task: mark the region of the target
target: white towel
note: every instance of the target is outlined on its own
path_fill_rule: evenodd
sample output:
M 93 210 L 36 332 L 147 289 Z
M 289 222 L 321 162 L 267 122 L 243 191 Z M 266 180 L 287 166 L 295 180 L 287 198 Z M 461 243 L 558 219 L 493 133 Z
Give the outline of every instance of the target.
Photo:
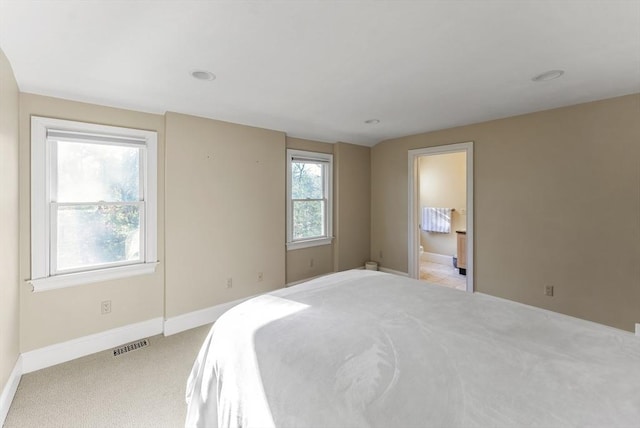
M 451 218 L 452 208 L 423 207 L 422 212 L 422 230 L 429 232 L 444 233 L 451 233 Z

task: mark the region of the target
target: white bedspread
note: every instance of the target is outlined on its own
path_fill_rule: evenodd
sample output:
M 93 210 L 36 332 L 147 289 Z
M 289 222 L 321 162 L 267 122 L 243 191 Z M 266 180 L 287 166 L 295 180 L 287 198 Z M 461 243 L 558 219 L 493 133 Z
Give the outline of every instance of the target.
M 214 325 L 199 354 L 188 382 L 187 394 L 188 410 L 186 427 L 525 427 L 640 427 L 640 338 L 623 331 L 489 296 L 461 292 L 379 272 L 358 270 L 335 274 L 249 300 L 228 311 Z

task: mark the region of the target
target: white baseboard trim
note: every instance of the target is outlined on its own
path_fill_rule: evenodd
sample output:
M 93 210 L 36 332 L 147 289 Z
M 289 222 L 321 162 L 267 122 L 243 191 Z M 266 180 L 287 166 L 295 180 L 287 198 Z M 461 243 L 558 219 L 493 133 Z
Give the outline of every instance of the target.
M 163 318 L 161 317 L 137 323 L 60 343 L 26 352 L 22 354 L 22 367 L 23 373 L 28 373 L 72 360 L 130 342 L 162 333 L 163 329 Z
M 168 336 L 197 327 L 215 322 L 223 313 L 235 306 L 255 296 L 252 296 L 240 299 L 184 314 L 169 318 L 164 321 L 164 335 Z
M 4 387 L 0 396 L 0 428 L 4 425 L 5 420 L 18 387 L 22 373 L 22 358 L 18 356 L 16 363 Z
M 409 274 L 405 272 L 402 272 L 398 271 L 383 267 L 379 267 L 380 272 L 384 272 L 388 273 L 405 277 L 409 277 Z
M 453 256 L 449 256 L 440 254 L 427 252 L 423 252 L 420 256 L 421 260 L 427 261 L 429 262 L 441 264 L 449 266 L 453 266 Z
M 327 272 L 329 273 L 325 273 L 307 278 L 306 278 L 299 280 L 290 282 L 285 284 L 285 287 L 288 287 L 306 282 L 318 278 L 332 274 L 333 272 Z M 364 268 L 363 266 L 362 269 Z

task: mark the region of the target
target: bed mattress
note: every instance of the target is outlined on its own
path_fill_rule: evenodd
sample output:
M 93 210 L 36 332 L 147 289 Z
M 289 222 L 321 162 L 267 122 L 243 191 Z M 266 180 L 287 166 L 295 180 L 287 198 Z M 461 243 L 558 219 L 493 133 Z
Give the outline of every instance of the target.
M 225 313 L 213 326 L 195 362 L 187 387 L 187 427 L 506 427 L 529 426 L 552 427 L 640 427 L 640 339 L 631 333 L 487 295 L 466 293 L 410 279 L 373 271 L 356 270 L 334 274 L 248 300 Z

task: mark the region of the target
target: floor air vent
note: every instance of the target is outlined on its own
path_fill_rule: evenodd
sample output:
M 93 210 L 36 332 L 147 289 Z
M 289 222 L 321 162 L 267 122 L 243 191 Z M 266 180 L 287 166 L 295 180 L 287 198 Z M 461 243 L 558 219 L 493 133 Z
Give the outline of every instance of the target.
M 148 339 L 143 339 L 138 341 L 127 344 L 114 349 L 113 350 L 113 356 L 116 357 L 129 352 L 145 347 L 149 345 Z

